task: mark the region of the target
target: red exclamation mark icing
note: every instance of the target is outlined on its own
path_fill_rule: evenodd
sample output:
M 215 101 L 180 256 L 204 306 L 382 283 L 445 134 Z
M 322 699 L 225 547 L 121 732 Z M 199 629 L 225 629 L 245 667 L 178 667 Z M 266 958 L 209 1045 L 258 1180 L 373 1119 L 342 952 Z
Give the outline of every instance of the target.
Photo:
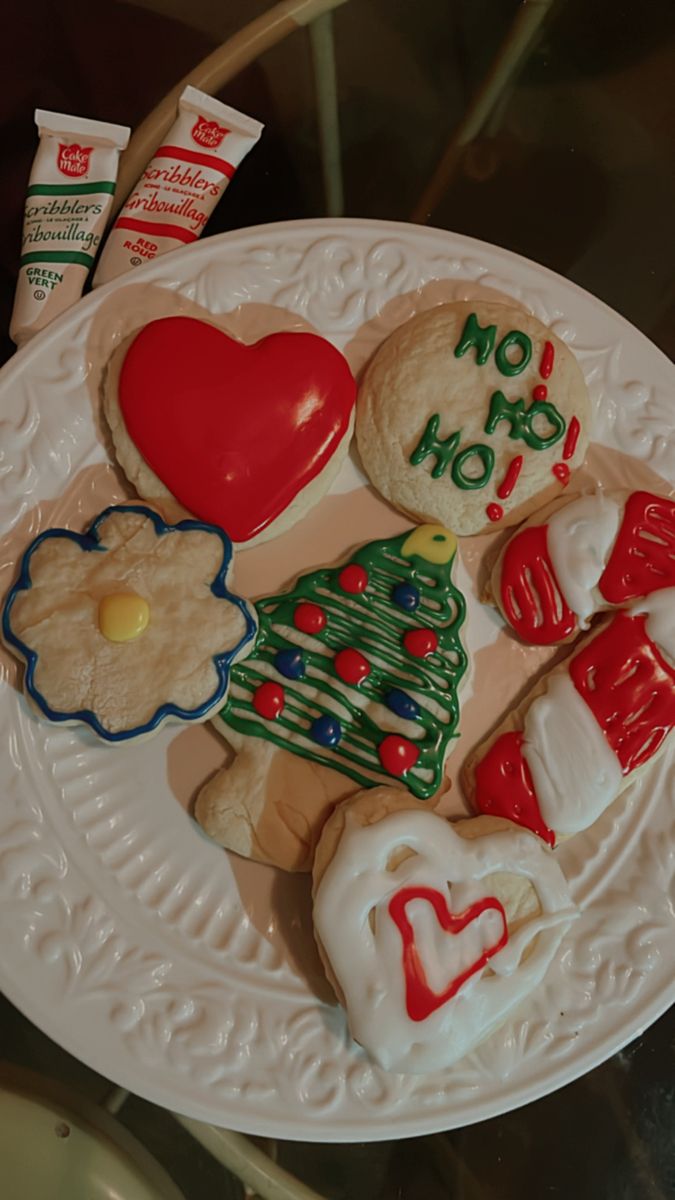
M 551 375 L 554 366 L 555 350 L 552 342 L 546 341 L 543 350 L 540 363 L 539 372 L 542 379 L 547 380 Z
M 572 416 L 564 444 L 563 455 L 563 460 L 569 460 L 573 455 L 577 446 L 580 430 L 580 424 L 576 416 Z
M 503 517 L 503 509 L 498 503 L 490 503 L 486 508 L 486 514 L 491 522 L 497 522 Z
M 517 481 L 523 465 L 523 456 L 520 455 L 513 458 L 509 464 L 505 475 L 497 491 L 497 496 L 501 499 L 507 499 L 511 494 Z

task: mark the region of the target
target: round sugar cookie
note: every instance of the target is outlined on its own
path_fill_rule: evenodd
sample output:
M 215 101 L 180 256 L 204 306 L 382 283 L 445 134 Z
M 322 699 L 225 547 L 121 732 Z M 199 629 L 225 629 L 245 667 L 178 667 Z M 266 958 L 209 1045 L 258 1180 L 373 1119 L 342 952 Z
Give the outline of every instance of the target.
M 396 507 L 423 522 L 441 522 L 462 537 L 515 524 L 560 493 L 584 458 L 589 438 L 591 407 L 584 377 L 572 352 L 551 330 L 519 307 L 491 302 L 462 302 L 438 306 L 411 319 L 394 332 L 378 350 L 366 371 L 357 399 L 356 436 L 363 465 L 374 486 Z

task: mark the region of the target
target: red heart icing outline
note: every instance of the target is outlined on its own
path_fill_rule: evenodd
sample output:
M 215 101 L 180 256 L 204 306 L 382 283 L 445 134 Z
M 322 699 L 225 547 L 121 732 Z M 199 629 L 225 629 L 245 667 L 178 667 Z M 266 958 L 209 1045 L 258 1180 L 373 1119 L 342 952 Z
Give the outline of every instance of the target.
M 310 332 L 276 333 L 248 346 L 208 323 L 191 317 L 170 317 L 151 322 L 138 333 L 127 351 L 119 376 L 119 404 L 126 429 L 143 459 L 177 500 L 198 519 L 222 527 L 235 543 L 246 542 L 263 530 L 285 510 L 303 488 L 322 472 L 348 431 L 357 388 L 344 356 L 326 340 Z
M 500 901 L 494 897 L 485 897 L 473 903 L 460 914 L 456 915 L 449 910 L 447 900 L 443 893 L 434 888 L 420 886 L 403 888 L 393 896 L 388 905 L 389 913 L 400 932 L 403 945 L 402 962 L 405 976 L 407 1013 L 411 1020 L 418 1022 L 424 1020 L 456 994 L 467 980 L 484 967 L 487 963 L 508 942 L 508 931 L 505 911 Z M 476 960 L 440 993 L 434 992 L 429 986 L 423 964 L 416 946 L 414 930 L 406 912 L 407 905 L 415 899 L 422 899 L 431 904 L 440 925 L 448 933 L 456 935 L 485 911 L 492 910 L 499 912 L 503 925 L 503 931 L 499 939 L 493 946 L 486 948 Z

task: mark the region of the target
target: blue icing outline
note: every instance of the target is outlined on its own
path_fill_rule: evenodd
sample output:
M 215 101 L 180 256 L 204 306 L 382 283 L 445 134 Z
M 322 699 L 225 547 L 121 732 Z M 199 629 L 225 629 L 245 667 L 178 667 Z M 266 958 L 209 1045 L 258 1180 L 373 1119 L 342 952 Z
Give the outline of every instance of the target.
M 107 742 L 122 743 L 155 731 L 170 716 L 187 722 L 202 719 L 225 698 L 229 686 L 230 669 L 243 648 L 255 639 L 258 623 L 246 601 L 229 590 L 225 579 L 232 559 L 232 542 L 221 528 L 191 519 L 186 519 L 174 525 L 167 524 L 158 514 L 145 505 L 111 505 L 98 515 L 90 527 L 82 534 L 59 528 L 48 529 L 34 539 L 22 557 L 19 576 L 7 595 L 2 614 L 2 632 L 4 640 L 25 659 L 24 688 L 40 711 L 51 721 L 58 723 L 83 722 Z M 94 712 L 88 709 L 66 712 L 52 709 L 34 683 L 34 676 L 39 658 L 38 653 L 20 639 L 11 629 L 11 610 L 17 595 L 33 587 L 30 570 L 32 555 L 45 540 L 52 538 L 64 538 L 74 542 L 85 552 L 106 553 L 107 547 L 100 542 L 99 528 L 112 514 L 131 511 L 150 519 L 158 537 L 177 531 L 205 531 L 220 538 L 223 548 L 222 564 L 210 586 L 211 593 L 219 599 L 225 599 L 239 609 L 245 619 L 246 631 L 238 644 L 229 651 L 211 657 L 221 680 L 213 695 L 195 710 L 183 709 L 172 703 L 162 704 L 144 725 L 113 733 L 103 727 Z

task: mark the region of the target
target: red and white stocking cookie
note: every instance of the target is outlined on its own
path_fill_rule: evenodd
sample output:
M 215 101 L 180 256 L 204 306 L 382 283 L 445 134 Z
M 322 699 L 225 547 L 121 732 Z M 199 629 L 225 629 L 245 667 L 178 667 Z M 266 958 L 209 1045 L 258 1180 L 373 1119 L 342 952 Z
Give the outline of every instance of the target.
M 359 795 L 341 805 L 328 820 L 317 849 L 313 879 L 313 915 L 316 940 L 328 976 L 347 1012 L 351 1034 L 383 1069 L 407 1073 L 431 1072 L 450 1066 L 487 1037 L 542 980 L 576 911 L 558 863 L 540 841 L 509 823 L 482 818 L 452 824 L 384 786 Z
M 328 491 L 347 453 L 352 432 L 356 386 L 345 358 L 327 341 L 311 332 L 277 332 L 251 345 L 241 343 L 206 321 L 175 315 L 150 322 L 116 351 L 108 368 L 104 390 L 104 408 L 120 465 L 138 493 L 174 518 L 176 501 L 191 516 L 223 528 L 234 544 L 247 545 L 278 535 L 297 521 Z
M 521 708 L 515 711 L 490 738 L 474 751 L 464 770 L 464 787 L 473 806 L 478 812 L 506 817 L 531 829 L 553 846 L 557 835 L 571 836 L 590 826 L 656 756 L 665 750 L 675 723 L 675 588 L 656 591 L 627 610 L 605 618 L 568 660 L 550 673 Z
M 509 538 L 496 563 L 491 578 L 491 593 L 507 622 L 525 641 L 538 644 L 553 644 L 574 638 L 597 612 L 625 605 L 660 590 L 675 587 L 675 500 L 643 491 L 606 494 L 599 492 L 582 496 L 568 504 L 538 515 Z

